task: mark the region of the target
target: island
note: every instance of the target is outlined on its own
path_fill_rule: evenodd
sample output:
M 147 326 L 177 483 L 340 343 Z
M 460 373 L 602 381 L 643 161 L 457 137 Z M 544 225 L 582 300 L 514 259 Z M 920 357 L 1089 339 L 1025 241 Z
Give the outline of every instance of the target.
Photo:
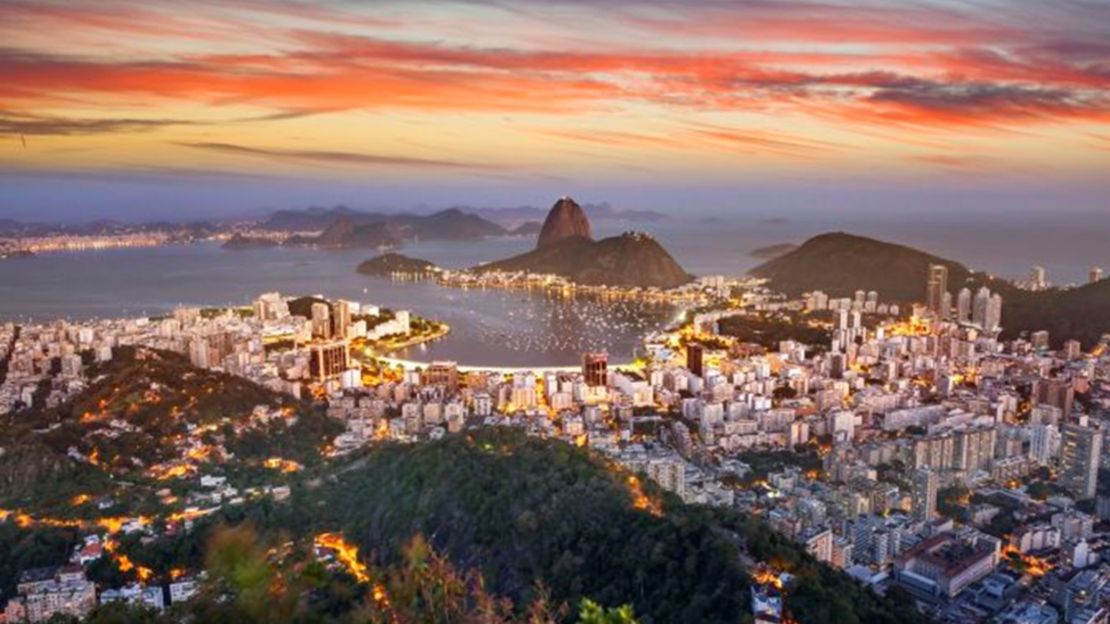
M 262 237 L 248 236 L 241 233 L 237 233 L 221 245 L 221 249 L 236 251 L 263 249 L 271 248 L 279 246 L 278 241 L 268 238 Z
M 360 263 L 356 269 L 358 273 L 366 275 L 387 276 L 399 274 L 410 275 L 426 275 L 436 273 L 442 270 L 438 266 L 426 260 L 413 258 L 397 253 L 386 253 Z

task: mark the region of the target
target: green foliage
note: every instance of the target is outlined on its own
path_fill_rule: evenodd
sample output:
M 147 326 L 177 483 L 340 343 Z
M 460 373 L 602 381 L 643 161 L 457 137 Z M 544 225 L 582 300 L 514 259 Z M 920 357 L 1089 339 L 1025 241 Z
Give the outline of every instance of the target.
M 971 492 L 967 487 L 960 485 L 954 485 L 938 491 L 937 510 L 940 515 L 962 522 L 966 520 L 967 514 L 967 502 L 970 498 Z
M 362 469 L 342 474 L 327 492 L 315 490 L 312 497 L 325 501 L 316 514 L 330 515 L 348 536 L 376 551 L 383 560 L 393 559 L 413 533 L 427 534 L 434 547 L 455 562 L 476 562 L 491 590 L 523 603 L 531 599 L 534 579 L 542 579 L 555 601 L 574 603 L 587 596 L 606 604 L 632 603 L 645 622 L 688 621 L 733 621 L 741 608 L 745 576 L 729 546 L 697 512 L 677 506 L 672 513 L 660 518 L 633 508 L 631 496 L 622 479 L 578 448 L 528 437 L 513 429 L 491 429 L 412 447 L 386 447 L 370 455 Z
M 770 279 L 773 288 L 792 296 L 819 289 L 833 296 L 850 296 L 857 290 L 876 290 L 884 301 L 903 303 L 921 302 L 929 264 L 943 264 L 949 268 L 948 288 L 954 293 L 965 287 L 974 291 L 982 285 L 1003 296 L 1005 304 L 1005 337 L 1015 337 L 1022 332 L 1046 329 L 1055 345 L 1073 337 L 1089 347 L 1094 345 L 1104 333 L 1110 332 L 1110 319 L 1105 312 L 1110 306 L 1110 279 L 1072 289 L 1052 289 L 1034 292 L 1020 289 L 1010 282 L 971 270 L 959 263 L 904 246 L 838 232 L 812 237 L 796 250 L 762 264 L 751 271 L 753 275 Z
M 9 427 L 0 428 L 0 446 L 6 450 L 0 457 L 0 507 L 21 507 L 37 514 L 73 514 L 67 502 L 77 494 L 112 494 L 120 478 L 135 483 L 145 480 L 144 467 L 177 458 L 179 451 L 166 441 L 186 435 L 190 427 L 208 425 L 221 427 L 217 432 L 205 434 L 208 442 L 222 444 L 237 457 L 234 466 L 245 467 L 277 454 L 310 467 L 321 463 L 319 448 L 341 431 L 343 426 L 308 404 L 274 392 L 236 376 L 193 368 L 183 356 L 174 353 L 119 347 L 112 361 L 92 367 L 89 374 L 95 380 L 88 388 L 57 408 L 28 412 Z M 246 422 L 254 406 L 287 407 L 298 417 L 293 425 L 277 422 L 236 434 L 233 424 Z M 87 457 L 96 452 L 100 464 L 78 463 L 66 456 L 71 447 Z M 127 431 L 113 430 L 113 435 L 100 435 L 114 418 L 132 426 Z M 129 509 L 136 512 L 146 488 L 137 488 L 130 492 Z
M 633 609 L 627 605 L 616 608 L 607 609 L 588 599 L 583 599 L 580 604 L 579 619 L 579 624 L 636 624 Z
M 16 584 L 21 573 L 27 569 L 59 564 L 67 560 L 68 556 L 79 537 L 74 529 L 64 528 L 24 529 L 11 522 L 0 522 L 0 603 L 14 595 Z
M 819 327 L 813 327 L 805 323 L 803 319 L 785 316 L 759 315 L 747 314 L 722 318 L 719 322 L 719 332 L 723 335 L 732 336 L 743 342 L 758 344 L 768 349 L 777 350 L 781 341 L 794 340 L 807 345 L 823 348 L 829 343 L 829 330 Z

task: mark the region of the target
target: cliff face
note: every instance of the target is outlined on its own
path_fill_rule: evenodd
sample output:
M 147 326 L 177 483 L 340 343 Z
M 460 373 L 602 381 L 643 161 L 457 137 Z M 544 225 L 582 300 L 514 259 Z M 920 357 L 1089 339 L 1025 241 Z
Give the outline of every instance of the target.
M 538 250 L 549 247 L 567 239 L 576 238 L 592 239 L 592 230 L 588 219 L 583 209 L 572 199 L 568 197 L 564 197 L 557 201 L 548 214 L 540 232 L 537 245 Z

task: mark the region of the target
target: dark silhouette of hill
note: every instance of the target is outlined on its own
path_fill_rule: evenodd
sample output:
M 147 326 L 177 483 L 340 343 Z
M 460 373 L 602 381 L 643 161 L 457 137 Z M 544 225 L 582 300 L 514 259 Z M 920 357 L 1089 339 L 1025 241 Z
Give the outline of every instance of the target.
M 316 523 L 334 527 L 383 559 L 395 559 L 414 534 L 426 535 L 432 546 L 461 568 L 477 568 L 492 592 L 526 603 L 538 580 L 544 583 L 556 603 L 576 604 L 584 595 L 605 604 L 632 604 L 641 622 L 651 624 L 670 622 L 738 622 L 748 608 L 747 575 L 739 557 L 741 547 L 754 559 L 780 561 L 799 576 L 797 598 L 789 605 L 797 621 L 814 623 L 853 622 L 917 624 L 924 621 L 909 604 L 898 607 L 855 584 L 849 577 L 813 561 L 799 545 L 771 533 L 763 522 L 727 511 L 686 505 L 642 477 L 630 488 L 629 473 L 614 468 L 597 455 L 561 442 L 530 437 L 516 428 L 483 428 L 424 444 L 387 446 L 370 452 L 356 470 L 342 471 L 321 490 L 307 492 L 303 507 Z M 854 613 L 858 619 L 839 619 L 838 613 Z
M 231 374 L 195 368 L 180 354 L 143 348 L 118 347 L 111 361 L 92 365 L 90 386 L 55 408 L 26 410 L 10 417 L 0 429 L 0 499 L 0 508 L 40 509 L 46 506 L 62 504 L 78 492 L 101 494 L 112 490 L 111 480 L 125 479 L 132 483 L 137 497 L 141 484 L 164 487 L 147 476 L 146 468 L 178 458 L 176 449 L 167 442 L 197 426 L 222 426 L 226 422 L 244 423 L 256 405 L 293 410 L 298 416 L 296 424 L 221 430 L 218 436 L 223 447 L 241 463 L 257 462 L 276 455 L 308 464 L 319 463 L 318 446 L 342 428 L 306 404 Z M 209 461 L 220 462 L 214 454 Z
M 596 241 L 579 237 L 565 239 L 560 242 L 500 261 L 476 267 L 475 271 L 527 272 L 559 275 L 579 284 L 669 289 L 688 283 L 692 278 L 655 239 L 645 233 L 626 233 Z
M 539 234 L 542 229 L 542 223 L 537 221 L 527 221 L 510 230 L 510 234 L 516 236 L 535 236 Z
M 278 246 L 278 242 L 268 238 L 252 237 L 246 236 L 240 233 L 236 233 L 229 239 L 221 245 L 222 249 L 230 250 L 234 251 L 270 248 Z
M 296 237 L 292 244 L 313 244 L 330 247 L 359 247 L 372 246 L 370 241 L 380 240 L 379 244 L 394 244 L 387 239 L 408 240 L 455 240 L 464 241 L 506 235 L 506 229 L 479 216 L 456 209 L 448 209 L 428 215 L 399 213 L 395 214 L 360 212 L 342 206 L 329 209 L 316 208 L 300 211 L 278 211 L 261 225 L 267 229 L 285 231 L 324 231 L 320 238 Z
M 750 257 L 765 260 L 770 260 L 779 257 L 797 249 L 797 245 L 790 243 L 780 243 L 756 248 L 749 252 Z
M 548 213 L 538 236 L 537 245 L 539 249 L 555 245 L 565 240 L 577 238 L 592 239 L 592 230 L 585 212 L 574 200 L 568 197 L 563 197 L 557 201 Z
M 396 253 L 387 253 L 367 260 L 359 264 L 357 271 L 362 274 L 371 275 L 389 275 L 395 273 L 430 273 L 435 271 L 439 268 L 432 263 L 422 259 L 412 258 Z
M 692 278 L 654 238 L 645 233 L 630 232 L 596 241 L 592 240 L 592 229 L 584 210 L 572 198 L 564 197 L 556 202 L 550 210 L 538 236 L 536 249 L 507 259 L 472 268 L 477 272 L 489 271 L 522 272 L 559 275 L 577 284 L 669 289 L 688 283 Z
M 815 236 L 793 251 L 763 263 L 750 271 L 751 275 L 769 279 L 771 287 L 790 296 L 821 289 L 832 296 L 851 296 L 856 290 L 877 291 L 882 301 L 905 304 L 924 301 L 929 264 L 942 264 L 949 268 L 948 289 L 955 296 L 964 286 L 975 292 L 980 286 L 986 286 L 1003 297 L 1003 337 L 1015 337 L 1026 331 L 1048 330 L 1054 345 L 1075 338 L 1089 348 L 1110 330 L 1110 279 L 1072 289 L 1052 289 L 1036 292 L 1020 289 L 1009 281 L 971 270 L 961 263 L 906 246 L 839 232 Z

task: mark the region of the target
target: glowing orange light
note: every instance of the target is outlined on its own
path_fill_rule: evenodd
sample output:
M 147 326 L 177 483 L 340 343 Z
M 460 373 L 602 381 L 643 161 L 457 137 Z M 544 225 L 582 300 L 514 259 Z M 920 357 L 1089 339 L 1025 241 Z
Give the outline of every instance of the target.
M 357 546 L 346 542 L 340 533 L 323 533 L 316 536 L 315 543 L 316 547 L 333 550 L 337 559 L 357 581 L 361 583 L 369 581 L 369 575 L 366 566 L 359 561 Z

